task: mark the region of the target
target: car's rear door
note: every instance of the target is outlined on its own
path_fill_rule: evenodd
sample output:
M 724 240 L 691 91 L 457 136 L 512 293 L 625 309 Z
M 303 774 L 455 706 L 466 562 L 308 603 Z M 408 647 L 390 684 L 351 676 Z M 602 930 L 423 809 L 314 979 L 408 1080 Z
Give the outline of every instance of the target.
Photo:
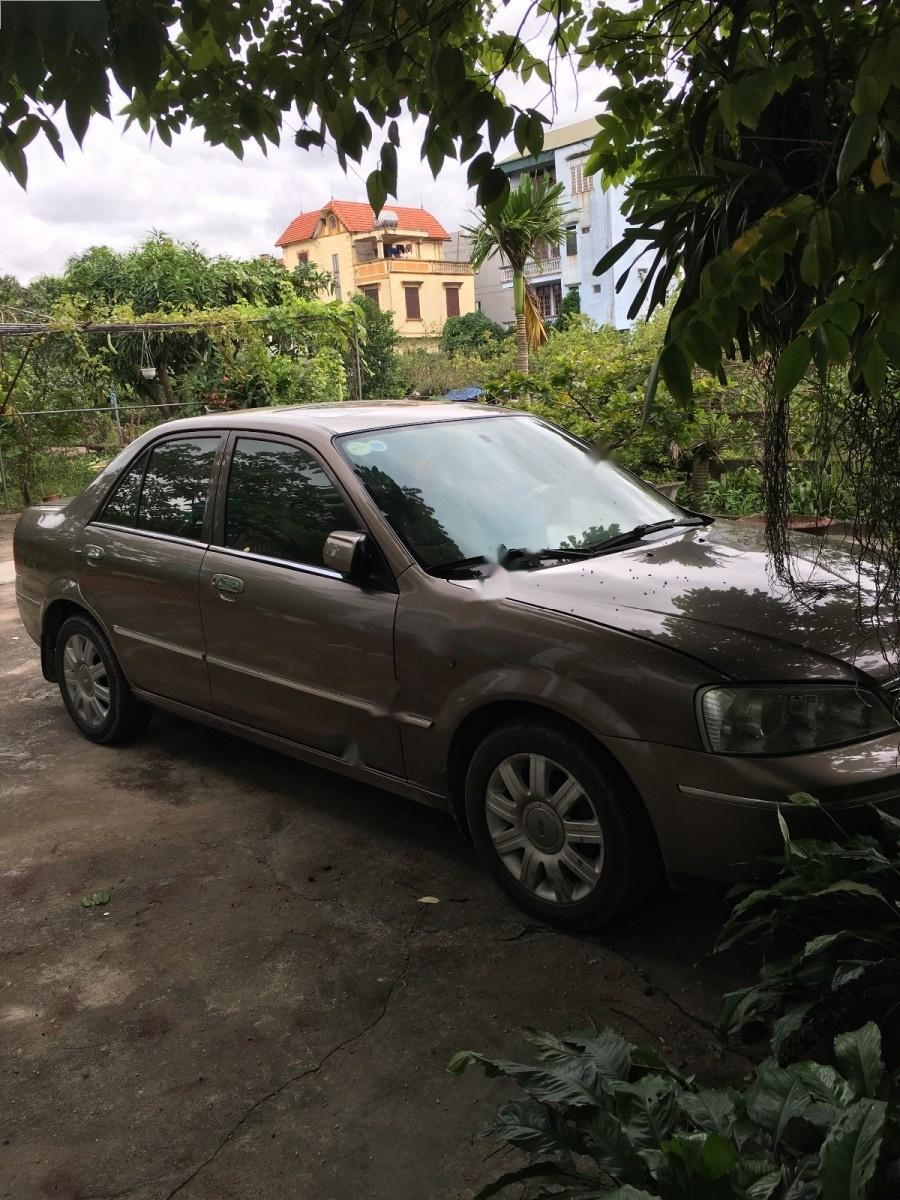
M 349 500 L 310 447 L 293 439 L 249 432 L 232 434 L 226 452 L 213 537 L 200 572 L 200 597 L 214 710 L 253 728 L 275 733 L 354 765 L 396 775 L 403 774 L 399 729 L 392 715 L 395 690 L 394 653 L 395 585 L 388 573 L 361 586 L 324 566 L 323 547 L 329 532 L 365 529 Z
M 125 472 L 95 519 L 84 527 L 83 560 L 79 581 L 84 598 L 105 625 L 129 682 L 137 688 L 200 708 L 209 708 L 209 684 L 198 596 L 199 569 L 209 540 L 212 512 L 210 498 L 225 434 L 201 432 L 166 436 L 149 446 Z

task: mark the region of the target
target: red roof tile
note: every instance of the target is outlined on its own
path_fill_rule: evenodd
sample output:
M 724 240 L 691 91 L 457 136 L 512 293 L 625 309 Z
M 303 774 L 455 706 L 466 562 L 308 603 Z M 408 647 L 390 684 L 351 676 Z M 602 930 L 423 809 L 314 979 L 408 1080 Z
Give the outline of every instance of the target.
M 339 218 L 350 233 L 361 233 L 373 231 L 376 227 L 373 209 L 367 203 L 341 200 L 332 200 L 320 209 L 300 214 L 288 226 L 275 244 L 282 246 L 310 240 L 323 213 L 331 211 Z M 422 208 L 412 208 L 388 203 L 382 211 L 390 211 L 397 214 L 399 229 L 424 233 L 429 238 L 440 240 L 449 240 L 449 235 L 436 218 Z

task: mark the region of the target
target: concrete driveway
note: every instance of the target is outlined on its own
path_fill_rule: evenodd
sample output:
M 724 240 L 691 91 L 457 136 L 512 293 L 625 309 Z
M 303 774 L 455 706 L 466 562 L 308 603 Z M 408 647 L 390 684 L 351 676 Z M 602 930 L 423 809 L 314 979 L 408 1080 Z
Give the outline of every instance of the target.
M 597 938 L 572 938 L 530 923 L 488 880 L 447 817 L 208 730 L 159 716 L 141 741 L 124 748 L 95 747 L 77 735 L 16 616 L 11 561 L 12 519 L 0 517 L 0 1062 L 0 1197 L 70 1200 L 350 1200 L 452 1200 L 466 1196 L 498 1170 L 476 1133 L 506 1089 L 475 1075 L 453 1081 L 443 1067 L 460 1047 L 518 1055 L 517 1029 L 530 1024 L 556 1031 L 610 1023 L 630 1038 L 657 1045 L 713 1083 L 738 1077 L 749 1064 L 723 1047 L 713 1027 L 723 981 L 719 964 L 692 966 L 708 947 L 723 913 L 718 899 L 664 895 L 623 930 Z M 110 890 L 110 903 L 85 909 L 83 894 Z

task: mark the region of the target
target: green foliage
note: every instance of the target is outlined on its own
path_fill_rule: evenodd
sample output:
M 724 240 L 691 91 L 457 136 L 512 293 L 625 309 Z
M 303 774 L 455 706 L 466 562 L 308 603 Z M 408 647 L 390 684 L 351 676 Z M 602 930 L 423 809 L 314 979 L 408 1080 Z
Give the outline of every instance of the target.
M 145 423 L 210 407 L 246 406 L 338 400 L 348 395 L 345 361 L 350 345 L 351 321 L 348 306 L 313 298 L 328 279 L 306 269 L 288 273 L 271 260 L 242 261 L 206 257 L 193 245 L 182 245 L 158 234 L 124 255 L 99 246 L 71 260 L 61 277 L 40 279 L 25 289 L 8 277 L 0 278 L 0 308 L 6 320 L 46 320 L 53 333 L 35 338 L 6 338 L 0 350 L 0 440 L 13 486 L 13 500 L 28 503 L 46 493 L 79 491 L 92 461 L 84 446 L 111 450 L 120 438 L 110 405 L 111 392 L 125 411 L 138 405 Z M 144 335 L 126 329 L 140 320 L 172 323 L 167 332 Z M 92 333 L 86 325 L 110 321 L 125 325 L 126 332 L 111 335 Z M 101 407 L 105 412 L 83 415 L 55 411 L 79 407 Z M 145 380 L 140 368 L 149 361 L 157 374 Z M 68 448 L 82 446 L 80 467 Z
M 632 173 L 627 192 L 628 229 L 596 269 L 600 274 L 641 241 L 656 253 L 632 308 L 661 305 L 678 274 L 682 281 L 667 332 L 663 377 L 674 394 L 685 400 L 691 391 L 690 364 L 716 371 L 722 354 L 770 352 L 779 359 L 775 380 L 777 397 L 788 396 L 812 361 L 823 376 L 829 364 L 848 365 L 854 386 L 880 391 L 886 360 L 900 364 L 900 79 L 900 19 L 887 2 L 847 5 L 788 0 L 774 8 L 763 0 L 708 4 L 687 0 L 662 6 L 655 0 L 643 0 L 626 11 L 603 3 L 594 9 L 585 51 L 617 80 L 602 96 L 607 106 L 587 166 L 613 180 Z M 672 57 L 679 57 L 679 83 L 672 83 Z
M 577 0 L 553 0 L 547 6 L 546 45 L 530 45 L 520 33 L 518 13 L 497 13 L 492 5 L 408 0 L 401 10 L 380 0 L 357 0 L 352 4 L 277 4 L 272 0 L 241 0 L 228 4 L 185 4 L 177 0 L 132 0 L 127 4 L 65 4 L 48 17 L 41 5 L 14 4 L 5 11 L 0 49 L 0 161 L 24 187 L 27 174 L 26 148 L 41 133 L 62 156 L 56 113 L 61 109 L 79 145 L 95 115 L 109 116 L 112 85 L 125 92 L 129 117 L 166 144 L 189 125 L 199 125 L 209 143 L 224 145 L 240 157 L 251 138 L 263 149 L 279 142 L 287 113 L 301 114 L 294 140 L 301 149 L 335 143 L 341 167 L 360 161 L 377 128 L 384 129 L 379 165 L 366 180 L 370 201 L 377 210 L 397 189 L 399 131 L 396 120 L 403 106 L 421 120 L 421 150 L 435 176 L 448 156 L 470 162 L 469 176 L 480 204 L 503 203 L 509 184 L 492 155 L 510 132 L 522 152 L 538 154 L 543 146 L 543 118 L 535 109 L 510 104 L 496 85 L 504 70 L 551 86 L 553 62 L 577 43 L 585 19 Z
M 491 357 L 498 354 L 509 335 L 506 329 L 479 310 L 461 316 L 448 318 L 443 327 L 440 346 L 443 352 L 449 354 L 462 353 Z
M 770 1059 L 759 1066 L 741 1088 L 711 1089 L 679 1073 L 654 1050 L 630 1045 L 613 1030 L 558 1036 L 530 1031 L 525 1036 L 537 1053 L 537 1064 L 496 1060 L 468 1051 L 455 1055 L 448 1068 L 455 1075 L 474 1065 L 517 1084 L 528 1098 L 504 1104 L 483 1134 L 529 1156 L 530 1165 L 504 1173 L 477 1193 L 477 1200 L 522 1188 L 529 1198 L 602 1200 L 883 1200 L 900 1181 L 898 1081 L 884 1071 L 878 1027 L 869 1023 L 835 1040 L 836 1068 L 811 1061 L 782 1068 Z
M 568 287 L 563 295 L 559 315 L 555 325 L 556 329 L 562 331 L 578 323 L 578 318 L 581 312 L 581 302 L 580 291 L 578 287 Z
M 490 387 L 494 381 L 503 377 L 513 367 L 514 347 L 512 339 L 507 338 L 494 357 L 477 354 L 432 352 L 419 348 L 402 352 L 397 359 L 397 374 L 402 395 L 426 397 L 443 395 L 453 389 L 471 386 Z
M 400 394 L 401 383 L 398 377 L 397 349 L 401 341 L 393 322 L 392 314 L 381 310 L 375 302 L 364 296 L 353 296 L 353 303 L 359 314 L 362 351 L 362 396 L 374 398 L 392 398 Z
M 672 477 L 675 464 L 703 437 L 695 403 L 658 405 L 646 425 L 642 420 L 643 395 L 650 369 L 660 347 L 664 326 L 662 318 L 624 331 L 610 327 L 594 328 L 583 319 L 563 330 L 551 330 L 547 343 L 531 355 L 531 374 L 510 373 L 485 380 L 489 399 L 513 407 L 524 407 L 597 444 L 602 452 L 614 454 L 624 465 L 650 478 Z
M 517 368 L 526 375 L 529 370 L 529 347 L 524 319 L 526 309 L 525 266 L 540 244 L 558 245 L 565 239 L 568 214 L 562 203 L 566 185 L 526 174 L 521 177 L 517 187 L 509 192 L 503 206 L 489 204 L 484 207 L 478 225 L 463 230 L 471 240 L 472 261 L 476 269 L 490 258 L 501 254 L 512 268 L 514 309 L 516 317 Z
M 823 1034 L 829 1036 L 855 1022 L 874 1020 L 891 1032 L 890 1053 L 897 1061 L 900 1044 L 894 1032 L 900 1000 L 900 821 L 876 810 L 879 819 L 874 833 L 846 835 L 836 823 L 834 840 L 792 839 L 783 822 L 784 848 L 777 879 L 769 885 L 736 888 L 733 909 L 719 939 L 718 951 L 749 942 L 777 948 L 777 956 L 764 965 L 756 983 L 725 996 L 724 1022 L 727 1029 L 736 1032 L 761 1021 L 772 1025 L 775 1051 L 799 1047 L 804 1051 Z M 802 793 L 791 798 L 799 806 L 817 806 L 813 798 Z

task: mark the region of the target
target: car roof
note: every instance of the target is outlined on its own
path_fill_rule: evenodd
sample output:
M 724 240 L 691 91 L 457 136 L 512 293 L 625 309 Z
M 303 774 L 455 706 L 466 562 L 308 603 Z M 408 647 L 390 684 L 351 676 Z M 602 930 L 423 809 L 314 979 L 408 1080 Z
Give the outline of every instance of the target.
M 389 427 L 449 421 L 475 417 L 513 416 L 513 412 L 479 403 L 404 400 L 396 401 L 343 402 L 332 404 L 317 404 L 234 410 L 174 420 L 159 428 L 185 430 L 202 427 L 257 429 L 272 432 L 299 432 L 313 429 L 336 434 L 352 433 Z

